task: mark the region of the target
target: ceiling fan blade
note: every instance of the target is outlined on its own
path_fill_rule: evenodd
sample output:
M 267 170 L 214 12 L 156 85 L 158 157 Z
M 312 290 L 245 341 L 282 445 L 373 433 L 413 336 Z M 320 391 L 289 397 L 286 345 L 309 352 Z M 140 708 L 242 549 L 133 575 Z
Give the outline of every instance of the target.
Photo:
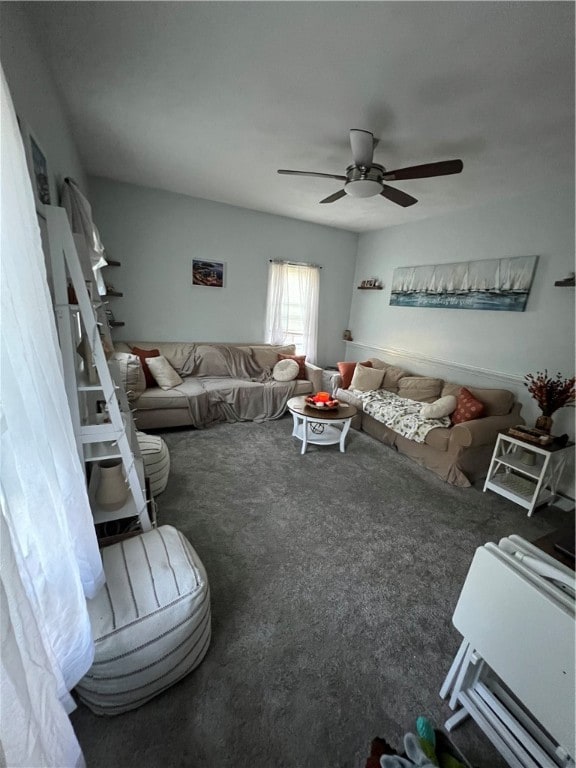
M 400 190 L 384 184 L 380 195 L 403 207 L 408 207 L 418 202 L 417 199 Z
M 344 189 L 342 189 L 320 201 L 320 204 L 336 202 L 339 198 L 340 199 L 346 195 L 346 193 Z
M 458 159 L 414 166 L 388 171 L 384 175 L 384 180 L 401 180 L 425 178 L 460 173 L 463 168 L 462 160 Z
M 292 170 L 280 169 L 276 172 L 279 174 L 292 175 L 305 176 L 325 178 L 335 179 L 344 181 L 348 180 L 346 176 L 339 175 L 329 174 L 318 172 L 309 172 Z
M 374 138 L 373 134 L 368 131 L 356 129 L 350 129 L 350 139 L 353 161 L 356 166 L 370 168 L 373 160 Z

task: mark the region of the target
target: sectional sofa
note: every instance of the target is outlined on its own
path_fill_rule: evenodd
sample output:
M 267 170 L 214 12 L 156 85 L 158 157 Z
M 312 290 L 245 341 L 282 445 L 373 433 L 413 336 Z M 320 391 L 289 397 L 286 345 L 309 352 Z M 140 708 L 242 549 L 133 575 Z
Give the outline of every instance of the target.
M 183 426 L 203 427 L 214 423 L 247 420 L 261 421 L 278 418 L 284 414 L 287 400 L 294 395 L 307 394 L 321 389 L 322 369 L 306 362 L 302 369 L 302 377 L 291 381 L 275 381 L 272 372 L 281 355 L 295 355 L 295 347 L 291 345 L 206 343 L 202 342 L 166 342 L 128 341 L 115 343 L 113 359 L 118 367 L 123 385 L 128 393 L 134 413 L 135 424 L 139 430 Z M 182 383 L 168 389 L 146 385 L 140 359 L 133 353 L 133 349 L 153 351 L 163 356 L 182 379 Z
M 356 406 L 359 412 L 351 423 L 353 428 L 360 429 L 431 470 L 447 483 L 465 488 L 486 475 L 498 433 L 512 426 L 525 423 L 520 416 L 521 406 L 511 391 L 504 389 L 492 389 L 467 386 L 471 394 L 485 406 L 482 417 L 453 425 L 441 426 L 429 431 L 423 443 L 408 439 L 364 411 L 363 393 L 352 389 L 336 388 L 335 394 L 338 399 Z M 370 358 L 368 362 L 375 368 L 385 370 L 381 389 L 420 403 L 432 403 L 443 396 L 454 395 L 457 399 L 463 386 L 437 378 L 417 375 L 377 358 Z

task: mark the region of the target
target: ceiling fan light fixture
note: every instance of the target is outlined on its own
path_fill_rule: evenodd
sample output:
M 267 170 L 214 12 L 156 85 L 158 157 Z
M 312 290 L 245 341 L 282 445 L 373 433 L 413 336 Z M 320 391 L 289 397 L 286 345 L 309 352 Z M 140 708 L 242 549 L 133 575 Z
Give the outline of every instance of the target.
M 379 181 L 368 179 L 353 179 L 346 182 L 344 189 L 347 195 L 357 198 L 366 198 L 378 195 L 382 192 L 382 183 Z

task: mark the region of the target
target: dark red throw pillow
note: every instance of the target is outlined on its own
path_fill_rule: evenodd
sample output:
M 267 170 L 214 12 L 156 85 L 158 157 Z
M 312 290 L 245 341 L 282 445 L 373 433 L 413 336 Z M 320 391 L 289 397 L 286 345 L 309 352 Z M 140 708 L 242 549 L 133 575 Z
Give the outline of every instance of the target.
M 361 362 L 362 363 L 352 362 L 338 362 L 337 365 L 342 381 L 341 386 L 342 389 L 347 389 L 349 388 L 357 365 L 359 364 L 365 367 L 373 368 L 371 361 Z
M 155 379 L 154 379 L 146 362 L 146 358 L 156 357 L 160 356 L 160 351 L 156 349 L 147 350 L 136 347 L 131 347 L 131 352 L 135 355 L 139 357 L 144 372 L 146 384 L 146 388 L 153 388 L 157 386 Z
M 451 421 L 453 425 L 479 418 L 483 415 L 485 408 L 484 404 L 475 398 L 467 388 L 462 387 L 458 396 L 456 409 L 451 415 Z
M 282 360 L 287 359 L 293 360 L 297 362 L 299 366 L 299 371 L 297 379 L 304 380 L 306 379 L 306 369 L 305 365 L 306 355 L 299 356 L 293 355 L 282 354 L 278 354 L 278 360 Z

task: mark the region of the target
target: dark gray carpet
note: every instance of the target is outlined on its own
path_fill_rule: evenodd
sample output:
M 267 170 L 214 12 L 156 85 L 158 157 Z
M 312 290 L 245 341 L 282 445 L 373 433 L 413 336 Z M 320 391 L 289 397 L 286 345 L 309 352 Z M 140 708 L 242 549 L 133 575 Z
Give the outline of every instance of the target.
M 300 443 L 291 437 L 291 418 L 274 422 L 221 425 L 203 431 L 177 430 L 162 433 L 171 450 L 172 469 L 168 489 L 158 498 L 159 523 L 175 525 L 190 539 L 207 568 L 212 591 L 213 641 L 203 664 L 184 680 L 140 709 L 111 719 L 98 718 L 82 705 L 71 717 L 89 767 L 286 768 L 363 768 L 373 736 L 384 736 L 396 747 L 421 713 L 440 727 L 451 712 L 437 694 L 460 642 L 450 618 L 476 547 L 515 532 L 532 540 L 566 522 L 559 511 L 548 507 L 528 519 L 523 509 L 489 492 L 449 487 L 427 471 L 363 434 L 351 430 L 345 455 L 335 447 L 312 447 L 301 457 Z M 453 731 L 453 740 L 478 768 L 497 768 L 504 765 L 472 722 Z

